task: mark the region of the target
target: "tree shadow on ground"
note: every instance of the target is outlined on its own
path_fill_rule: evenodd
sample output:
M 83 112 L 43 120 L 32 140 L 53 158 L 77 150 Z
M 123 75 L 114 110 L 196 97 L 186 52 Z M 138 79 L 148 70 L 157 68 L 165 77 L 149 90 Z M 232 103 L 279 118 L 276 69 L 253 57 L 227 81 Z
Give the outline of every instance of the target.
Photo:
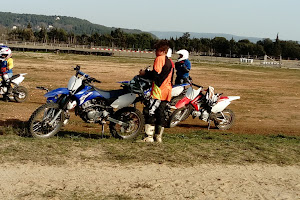
M 56 135 L 56 136 L 64 138 L 72 138 L 72 139 L 77 138 L 81 138 L 98 139 L 104 139 L 111 138 L 111 136 L 106 134 L 98 133 L 100 134 L 92 134 L 83 132 L 67 131 L 61 130 L 63 131 L 58 132 Z

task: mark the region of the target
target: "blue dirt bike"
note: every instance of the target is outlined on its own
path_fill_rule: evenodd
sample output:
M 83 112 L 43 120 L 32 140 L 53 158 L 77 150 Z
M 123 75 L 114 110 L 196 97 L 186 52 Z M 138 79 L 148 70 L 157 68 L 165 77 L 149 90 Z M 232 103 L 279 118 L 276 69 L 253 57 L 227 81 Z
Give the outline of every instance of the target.
M 92 85 L 92 82 L 101 82 L 80 71 L 80 65 L 73 69 L 76 71 L 76 75 L 71 77 L 68 84 L 68 88 L 60 88 L 50 91 L 43 87 L 37 87 L 40 89 L 47 90 L 47 93 L 43 96 L 47 97 L 47 103 L 41 106 L 34 111 L 29 120 L 28 126 L 28 130 L 31 135 L 38 138 L 48 138 L 53 136 L 58 133 L 62 126 L 66 124 L 70 117 L 69 111 L 75 108 L 75 114 L 81 117 L 82 120 L 88 123 L 99 123 L 102 127 L 102 135 L 104 131 L 104 124 L 109 121 L 110 134 L 111 133 L 113 137 L 124 139 L 135 139 L 143 129 L 144 125 L 144 118 L 141 112 L 134 107 L 133 106 L 138 95 L 133 92 L 128 88 L 123 88 L 118 90 L 106 91 L 99 89 Z

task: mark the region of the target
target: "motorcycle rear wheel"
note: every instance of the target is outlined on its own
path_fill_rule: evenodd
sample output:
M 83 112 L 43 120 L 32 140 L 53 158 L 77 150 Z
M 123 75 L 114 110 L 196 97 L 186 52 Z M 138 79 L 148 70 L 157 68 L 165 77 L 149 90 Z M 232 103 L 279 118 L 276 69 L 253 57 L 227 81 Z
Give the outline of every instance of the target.
M 125 107 L 115 112 L 114 116 L 113 118 L 127 124 L 128 125 L 122 125 L 111 122 L 110 123 L 109 128 L 110 126 L 110 131 L 113 137 L 120 139 L 134 139 L 142 132 L 145 123 L 144 118 L 141 112 L 135 108 L 131 107 Z
M 30 135 L 36 138 L 43 138 L 41 139 L 49 138 L 55 135 L 60 129 L 63 124 L 64 118 L 64 112 L 62 111 L 60 115 L 57 118 L 52 125 L 50 123 L 55 115 L 61 110 L 58 104 L 54 103 L 46 103 L 34 111 L 29 120 L 28 125 L 28 130 Z
M 26 100 L 28 96 L 28 91 L 25 87 L 21 86 L 18 86 L 18 87 L 14 89 L 13 94 L 14 98 L 16 102 L 21 103 L 25 101 L 26 101 Z
M 230 128 L 233 124 L 235 120 L 235 115 L 232 110 L 228 109 L 224 109 L 222 112 L 216 113 L 213 119 L 215 125 L 218 129 L 222 130 L 226 130 Z M 224 117 L 222 116 L 224 115 Z M 222 114 L 223 112 L 223 115 Z

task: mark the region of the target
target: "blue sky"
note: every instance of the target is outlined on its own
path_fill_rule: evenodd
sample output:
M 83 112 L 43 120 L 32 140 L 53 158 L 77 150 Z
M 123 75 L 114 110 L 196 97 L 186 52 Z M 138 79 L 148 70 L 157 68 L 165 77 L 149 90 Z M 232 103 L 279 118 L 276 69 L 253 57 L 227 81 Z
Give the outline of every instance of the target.
M 6 12 L 68 16 L 85 19 L 93 23 L 111 27 L 116 27 L 134 29 L 139 29 L 145 31 L 171 31 L 192 32 L 215 33 L 224 33 L 242 36 L 266 38 L 275 39 L 278 32 L 281 40 L 295 40 L 300 41 L 300 11 L 300 0 L 225 0 L 216 0 L 212 1 L 204 0 L 126 0 L 60 0 L 10 0 L 6 6 L 2 6 L 0 10 Z

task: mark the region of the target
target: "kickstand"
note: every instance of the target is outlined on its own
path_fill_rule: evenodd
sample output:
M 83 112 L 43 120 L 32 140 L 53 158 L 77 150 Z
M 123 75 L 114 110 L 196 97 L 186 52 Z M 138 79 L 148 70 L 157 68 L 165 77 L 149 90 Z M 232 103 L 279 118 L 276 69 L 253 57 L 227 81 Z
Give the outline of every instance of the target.
M 102 122 L 98 123 L 102 125 L 101 138 L 105 137 L 104 136 L 104 126 L 106 122 L 104 121 L 105 122 L 101 121 Z
M 208 131 L 210 129 L 210 125 L 212 120 L 209 120 L 208 123 Z
M 102 124 L 102 131 L 101 134 L 102 132 L 101 137 L 102 139 L 104 136 L 104 124 Z

